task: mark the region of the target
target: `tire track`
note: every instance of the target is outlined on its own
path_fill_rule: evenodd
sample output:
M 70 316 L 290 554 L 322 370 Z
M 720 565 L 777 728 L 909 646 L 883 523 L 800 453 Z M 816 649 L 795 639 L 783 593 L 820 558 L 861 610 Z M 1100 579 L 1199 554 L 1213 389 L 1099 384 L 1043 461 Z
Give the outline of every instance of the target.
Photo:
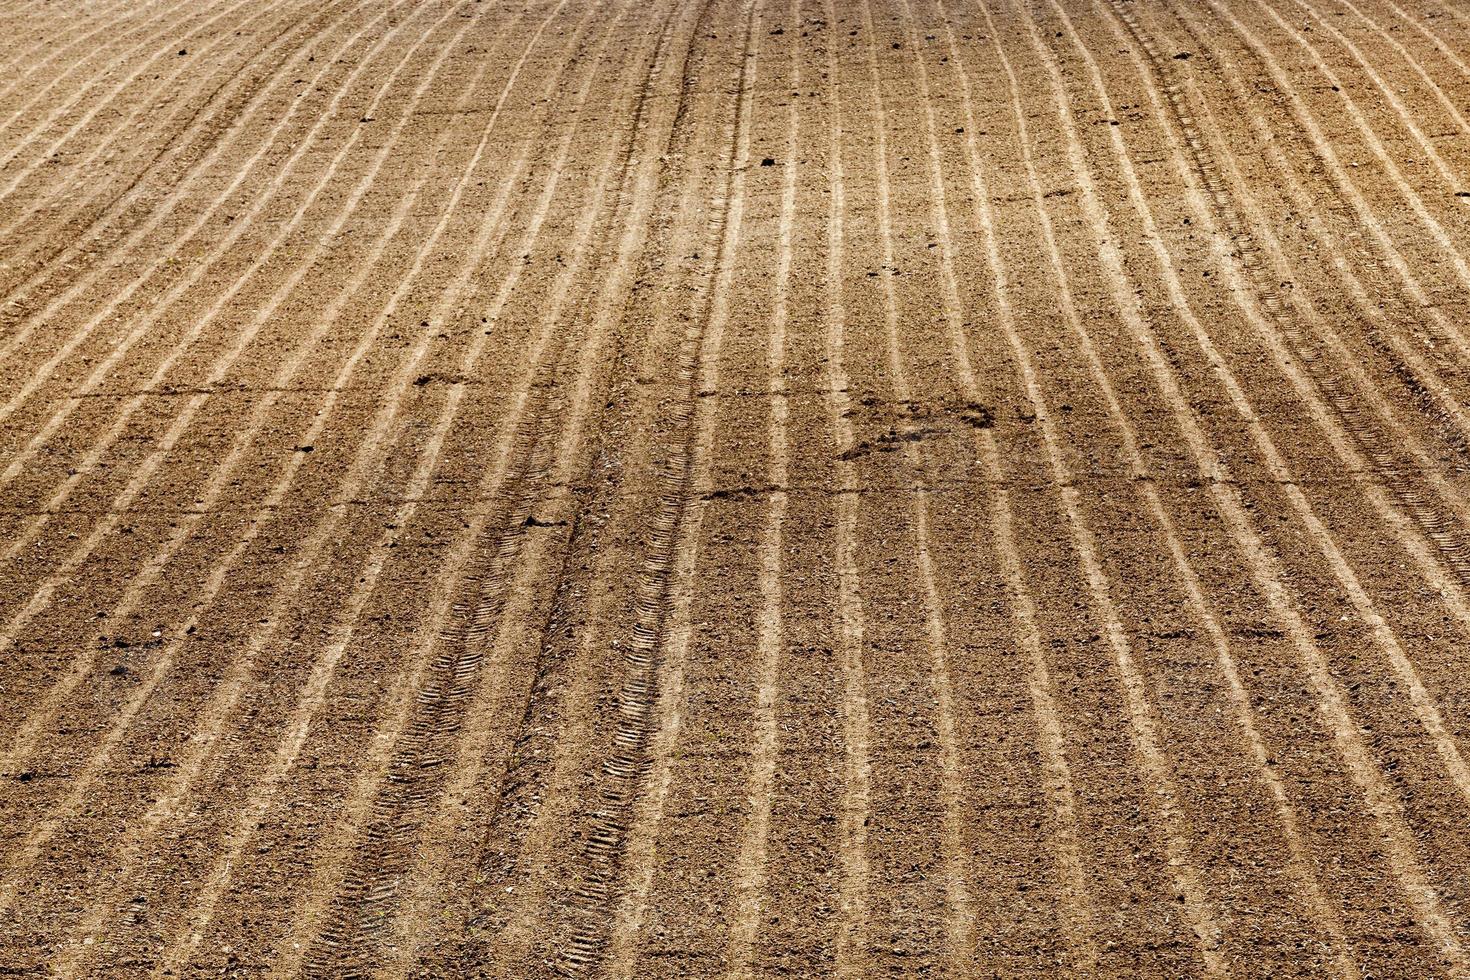
M 1414 520 L 1434 541 L 1449 566 L 1464 583 L 1470 568 L 1466 563 L 1467 550 L 1452 522 L 1435 514 L 1436 506 L 1448 506 L 1462 523 L 1469 517 L 1462 494 L 1447 482 L 1421 440 L 1400 422 L 1356 358 L 1350 357 L 1336 330 L 1302 300 L 1296 304 L 1307 309 L 1294 310 L 1268 276 L 1273 271 L 1286 278 L 1288 265 L 1279 245 L 1248 200 L 1237 202 L 1255 216 L 1243 220 L 1210 149 L 1204 144 L 1187 93 L 1192 93 L 1204 121 L 1220 132 L 1213 110 L 1190 78 L 1172 70 L 1154 45 L 1150 58 L 1173 123 L 1181 133 L 1196 174 L 1233 241 L 1270 319 L 1286 324 L 1281 329 L 1350 432 L 1365 431 L 1354 438 L 1369 457 L 1373 472 L 1385 474 Z M 1332 263 L 1368 331 L 1365 341 L 1388 362 L 1389 371 L 1405 388 L 1442 442 L 1463 453 L 1468 427 L 1459 402 L 1436 370 L 1398 334 L 1366 286 L 1343 256 L 1350 253 L 1334 238 L 1275 141 L 1266 141 L 1267 152 L 1314 236 L 1329 246 Z M 1357 418 L 1363 413 L 1346 400 L 1346 389 L 1338 374 L 1344 372 L 1371 401 L 1381 422 Z M 1330 366 L 1293 322 L 1294 312 L 1309 317 L 1336 359 Z M 1117 8 L 1127 31 L 1141 30 L 1137 17 L 1127 6 Z M 1442 503 L 1434 506 L 1410 473 L 1434 487 Z M 1413 463 L 1400 460 L 1391 450 L 1397 443 L 1413 457 Z M 1258 257 L 1263 251 L 1275 268 L 1263 268 Z M 1253 223 L 1264 235 L 1257 243 L 1248 226 Z M 1137 36 L 1139 44 L 1152 43 L 1145 32 Z M 1391 429 L 1392 437 L 1385 438 L 1379 427 Z M 1259 128 L 1261 122 L 1252 112 L 1250 122 Z M 1235 187 L 1243 186 L 1236 166 Z
M 364 945 L 390 924 L 394 902 L 411 905 L 417 894 L 400 898 L 402 881 L 426 889 L 433 874 L 420 867 L 425 850 L 414 845 L 445 836 L 446 800 L 462 800 L 476 781 L 492 722 L 477 718 L 476 702 L 498 700 L 476 690 L 487 681 L 499 688 L 511 652 L 502 648 L 512 633 L 502 626 L 508 607 L 532 591 L 525 577 L 527 540 L 543 536 L 531 530 L 533 514 L 547 511 L 546 491 L 565 446 L 551 437 L 555 420 L 565 414 L 555 393 L 562 354 L 576 349 L 589 353 L 601 347 L 600 331 L 581 344 L 552 332 L 563 321 L 572 285 L 589 256 L 606 251 L 606 241 L 592 242 L 613 230 L 609 221 L 597 235 L 609 187 L 615 175 L 618 195 L 625 192 L 636 148 L 636 121 L 626 146 L 613 142 L 577 231 L 575 252 L 559 277 L 554 297 L 544 312 L 544 328 L 532 347 L 524 394 L 504 424 L 506 451 L 485 478 L 489 497 L 501 501 L 477 533 L 445 620 L 439 622 L 436 656 L 415 666 L 415 705 L 403 704 L 402 713 L 379 738 L 395 746 L 391 759 L 373 773 L 374 788 L 359 792 L 362 814 L 353 820 L 356 852 L 339 886 L 304 972 L 319 976 L 355 967 Z M 390 973 L 402 976 L 420 943 L 419 930 L 398 924 Z M 579 420 L 586 407 L 585 397 L 566 423 L 569 438 L 580 432 Z M 666 50 L 666 29 L 648 69 L 652 72 Z M 586 102 L 594 76 L 589 75 L 577 99 Z M 611 26 L 604 44 L 611 42 L 625 9 Z M 594 360 L 583 354 L 582 374 L 594 369 Z M 648 78 L 644 78 L 637 105 L 646 97 Z M 569 139 L 560 150 L 563 162 L 571 148 Z M 430 811 L 436 792 L 440 797 L 436 811 Z M 452 765 L 453 755 L 470 761 Z M 606 316 L 593 319 L 605 328 Z
M 1230 480 L 1228 470 L 1208 444 L 1193 410 L 1184 399 L 1170 365 L 1144 321 L 1137 294 L 1131 290 L 1113 239 L 1105 231 L 1107 219 L 1098 199 L 1055 64 L 1049 60 L 1057 106 L 1071 138 L 1068 142 L 1073 171 L 1082 183 L 1084 205 L 1110 271 L 1114 302 L 1147 358 L 1163 394 L 1255 580 L 1297 648 L 1344 759 L 1367 800 L 1384 838 L 1394 872 L 1411 903 L 1421 926 L 1454 961 L 1464 957 L 1438 897 L 1418 859 L 1399 801 L 1371 756 L 1347 707 L 1348 699 L 1316 647 L 1311 632 L 1294 607 L 1282 583 L 1278 561 L 1267 553 Z M 1165 253 L 1156 254 L 1177 311 L 1210 357 L 1234 404 L 1260 446 L 1271 469 L 1319 546 L 1327 549 L 1327 561 L 1349 592 L 1362 593 L 1300 492 L 1229 371 L 1193 315 Z M 1138 191 L 1130 159 L 1120 141 L 1114 145 L 1135 207 L 1139 209 L 1155 249 L 1162 249 L 1161 241 Z M 1375 630 L 1377 641 L 1396 644 L 1375 612 L 1363 617 Z M 1428 732 L 1444 751 L 1445 742 L 1429 726 Z M 1028 18 L 1028 30 L 1039 48 L 1034 25 Z
M 608 392 L 618 379 L 605 365 L 605 351 L 613 330 L 620 329 L 633 284 L 630 280 L 642 252 L 655 189 L 666 155 L 636 154 L 655 102 L 654 86 L 663 73 L 675 33 L 684 18 L 676 6 L 665 13 L 641 83 L 630 96 L 628 145 L 617 152 L 617 196 L 619 203 L 611 214 L 626 212 L 611 271 L 602 277 L 596 300 L 575 318 L 590 321 L 589 336 L 568 347 L 566 354 L 577 351 L 576 369 L 567 385 L 570 404 L 553 414 L 566 419 L 563 436 L 545 469 L 550 473 L 543 494 L 534 501 L 535 511 L 547 515 L 540 525 L 570 530 L 535 533 L 510 591 L 516 598 L 513 621 L 521 623 L 521 629 L 506 629 L 504 616 L 495 648 L 495 663 L 507 662 L 512 646 L 539 653 L 547 642 L 553 605 L 522 601 L 522 597 L 559 591 L 571 554 L 572 539 L 588 513 L 585 498 L 575 489 L 585 483 L 590 465 L 588 439 L 599 439 L 606 418 L 590 419 L 595 405 L 602 405 L 604 414 L 613 405 Z M 479 790 L 490 731 L 496 726 L 488 714 L 498 712 L 501 697 L 483 694 L 473 706 L 466 729 L 484 733 L 461 746 L 460 758 L 470 760 L 456 770 L 427 833 L 431 839 L 446 841 L 462 834 L 452 815 L 474 812 L 475 796 L 496 808 L 505 795 L 514 748 L 521 742 L 535 692 L 536 666 L 528 656 L 522 666 L 528 677 L 512 706 L 522 709 L 509 716 L 496 778 Z M 421 859 L 410 878 L 418 884 L 410 900 L 421 907 L 430 904 L 455 859 L 468 864 L 478 849 L 461 846 L 452 858 L 427 871 Z M 426 944 L 417 929 L 400 941 L 391 976 L 407 977 L 412 956 Z M 446 938 L 452 924 L 447 922 L 435 929 L 435 936 Z M 493 825 L 497 812 L 492 808 L 483 826 Z M 606 229 L 610 234 L 617 221 L 610 216 Z
M 600 965 L 607 953 L 614 976 L 632 968 L 633 949 L 662 802 L 668 779 L 666 753 L 678 739 L 683 641 L 687 642 L 687 601 L 703 508 L 695 493 L 707 474 L 714 399 L 699 396 L 718 391 L 719 362 L 741 222 L 755 61 L 759 52 L 759 0 L 747 0 L 741 63 L 735 104 L 727 130 L 727 186 L 711 211 L 711 237 L 718 241 L 713 282 L 703 300 L 703 311 L 691 319 L 682 343 L 676 376 L 681 396 L 668 410 L 660 428 L 670 434 L 660 453 L 658 509 L 644 535 L 644 552 L 636 588 L 636 619 L 625 647 L 625 672 L 616 703 L 617 722 L 613 752 L 604 762 L 598 781 L 600 801 L 583 848 L 570 916 L 574 925 L 554 965 L 560 975 L 579 976 Z M 618 890 L 635 874 L 630 890 L 618 900 Z M 616 907 L 613 922 L 604 918 L 605 910 Z M 683 624 L 677 637 L 669 622 Z
M 714 456 L 715 427 L 722 404 L 720 386 L 725 330 L 733 323 L 732 304 L 745 226 L 754 110 L 763 47 L 764 1 L 754 0 L 746 5 L 738 86 L 727 137 L 729 176 L 721 202 L 713 285 L 705 302 L 697 374 L 693 376 L 697 401 L 688 438 L 693 450 L 687 464 L 671 579 L 666 585 L 660 637 L 650 651 L 655 661 L 648 674 L 653 690 L 649 697 L 650 713 L 662 716 L 645 749 L 646 776 L 641 794 L 635 792 L 618 859 L 619 894 L 606 945 L 603 968 L 607 976 L 628 980 L 637 977 L 645 922 L 658 858 L 658 846 L 673 778 L 673 760 L 682 744 L 686 673 L 694 628 L 691 611 L 710 483 L 710 463 Z M 669 512 L 669 495 L 661 495 L 654 526 Z
M 598 336 L 617 324 L 618 353 L 611 368 L 612 384 L 584 467 L 575 455 L 563 454 L 551 479 L 552 497 L 541 508 L 554 515 L 568 512 L 569 535 L 543 624 L 524 714 L 484 835 L 461 943 L 444 957 L 451 970 L 483 972 L 503 963 L 502 975 L 518 976 L 532 963 L 549 964 L 555 954 L 549 943 L 563 931 L 546 922 L 547 884 L 569 876 L 550 867 L 557 854 L 576 861 L 575 843 L 563 849 L 552 842 L 556 819 L 572 813 L 578 791 L 574 781 L 595 764 L 593 744 L 593 686 L 603 683 L 602 663 L 580 672 L 569 693 L 556 692 L 554 676 L 564 660 L 586 661 L 603 642 L 612 610 L 626 593 L 593 587 L 621 562 L 617 550 L 598 547 L 608 526 L 637 520 L 617 513 L 623 459 L 646 457 L 656 414 L 651 399 L 634 393 L 662 368 L 663 360 L 635 362 L 626 348 L 641 349 L 645 359 L 673 344 L 666 309 L 646 314 L 638 294 L 665 265 L 664 256 L 688 254 L 701 246 L 690 227 L 699 181 L 685 179 L 683 192 L 673 193 L 671 161 L 702 157 L 687 149 L 686 115 L 693 102 L 685 96 L 697 90 L 694 72 L 695 38 L 706 36 L 705 20 L 711 4 L 687 4 L 675 29 L 685 37 L 677 88 L 667 94 L 645 93 L 649 105 L 668 105 L 659 166 L 642 169 L 633 211 L 618 250 L 619 272 L 608 279 L 598 307 Z M 552 747 L 542 744 L 552 734 L 544 715 L 557 712 L 574 730 L 557 734 Z M 563 648 L 576 620 L 591 624 L 573 652 Z M 673 215 L 680 218 L 672 240 L 649 252 L 648 238 L 663 238 Z M 510 866 L 497 876 L 517 883 L 505 891 L 491 886 L 492 865 Z M 632 291 L 620 306 L 615 285 L 632 275 Z M 537 782 L 552 755 L 554 770 L 541 787 Z M 492 940 L 481 923 L 489 918 L 498 923 Z M 527 949 L 536 940 L 546 947 L 544 956 Z M 591 363 L 597 345 L 587 345 L 583 359 Z M 577 404 L 594 396 L 579 389 Z M 541 918 L 541 930 L 533 935 L 533 920 Z M 575 507 L 563 500 L 575 494 Z M 641 315 L 652 320 L 644 330 Z

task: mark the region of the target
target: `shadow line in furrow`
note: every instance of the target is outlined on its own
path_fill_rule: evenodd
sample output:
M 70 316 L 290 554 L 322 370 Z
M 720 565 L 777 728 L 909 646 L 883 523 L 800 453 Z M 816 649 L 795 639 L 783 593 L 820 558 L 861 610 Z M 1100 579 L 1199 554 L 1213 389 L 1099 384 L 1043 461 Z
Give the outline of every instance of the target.
M 655 762 L 648 750 L 655 728 L 669 617 L 674 598 L 675 571 L 690 575 L 697 543 L 687 512 L 701 449 L 701 434 L 711 400 L 698 397 L 707 383 L 717 377 L 720 335 L 739 232 L 739 195 L 742 191 L 743 152 L 749 141 L 749 108 L 754 86 L 753 71 L 757 47 L 754 32 L 760 0 L 748 0 L 738 88 L 728 129 L 725 191 L 712 210 L 710 235 L 718 242 L 711 284 L 702 297 L 702 310 L 692 318 L 681 345 L 675 377 L 680 395 L 661 421 L 660 430 L 669 433 L 657 477 L 658 506 L 643 536 L 643 556 L 635 590 L 635 621 L 624 647 L 624 677 L 616 699 L 612 754 L 604 760 L 598 780 L 598 807 L 590 816 L 590 828 L 581 852 L 571 910 L 572 932 L 559 950 L 554 967 L 560 975 L 581 976 L 599 965 L 619 923 L 608 922 L 608 912 L 616 905 L 623 874 L 630 828 Z

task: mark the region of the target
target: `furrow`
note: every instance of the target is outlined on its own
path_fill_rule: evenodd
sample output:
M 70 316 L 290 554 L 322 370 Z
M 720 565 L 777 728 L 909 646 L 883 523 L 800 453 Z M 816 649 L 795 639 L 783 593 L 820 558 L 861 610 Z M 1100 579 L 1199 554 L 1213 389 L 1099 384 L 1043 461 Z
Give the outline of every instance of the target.
M 759 664 L 756 708 L 758 733 L 748 778 L 750 807 L 741 830 L 733 893 L 735 921 L 731 925 L 726 975 L 732 979 L 750 976 L 752 955 L 763 910 L 777 757 L 781 742 L 777 715 L 781 662 L 787 641 L 783 630 L 783 535 L 788 505 L 787 492 L 778 490 L 769 495 L 759 544 L 760 562 Z M 797 157 L 801 150 L 800 112 L 795 99 L 788 104 L 780 212 L 779 251 L 768 330 L 767 388 L 773 393 L 767 423 L 769 461 L 766 477 L 771 487 L 785 487 L 789 484 L 790 409 L 786 392 L 786 355 L 794 229 L 797 203 Z M 792 40 L 789 69 L 792 88 L 799 92 L 803 81 L 799 40 Z M 799 0 L 792 0 L 789 18 L 792 24 L 801 23 Z

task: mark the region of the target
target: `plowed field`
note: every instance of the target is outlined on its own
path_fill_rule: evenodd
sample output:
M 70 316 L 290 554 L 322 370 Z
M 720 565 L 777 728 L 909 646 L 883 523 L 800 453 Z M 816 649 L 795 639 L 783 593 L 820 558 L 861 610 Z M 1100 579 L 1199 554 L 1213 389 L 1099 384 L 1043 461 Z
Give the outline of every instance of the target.
M 1446 0 L 0 0 L 0 974 L 66 977 L 1259 977 L 1420 978 L 1470 975 L 1470 12 Z

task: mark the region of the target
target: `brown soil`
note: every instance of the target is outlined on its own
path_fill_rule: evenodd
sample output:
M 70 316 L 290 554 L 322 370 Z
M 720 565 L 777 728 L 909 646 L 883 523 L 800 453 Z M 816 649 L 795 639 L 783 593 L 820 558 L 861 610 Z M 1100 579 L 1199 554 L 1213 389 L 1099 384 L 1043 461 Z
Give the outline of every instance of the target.
M 1470 973 L 1470 72 L 1470 17 L 1447 0 L 324 0 L 0 0 L 0 974 L 66 977 L 580 977 L 1459 976 Z

